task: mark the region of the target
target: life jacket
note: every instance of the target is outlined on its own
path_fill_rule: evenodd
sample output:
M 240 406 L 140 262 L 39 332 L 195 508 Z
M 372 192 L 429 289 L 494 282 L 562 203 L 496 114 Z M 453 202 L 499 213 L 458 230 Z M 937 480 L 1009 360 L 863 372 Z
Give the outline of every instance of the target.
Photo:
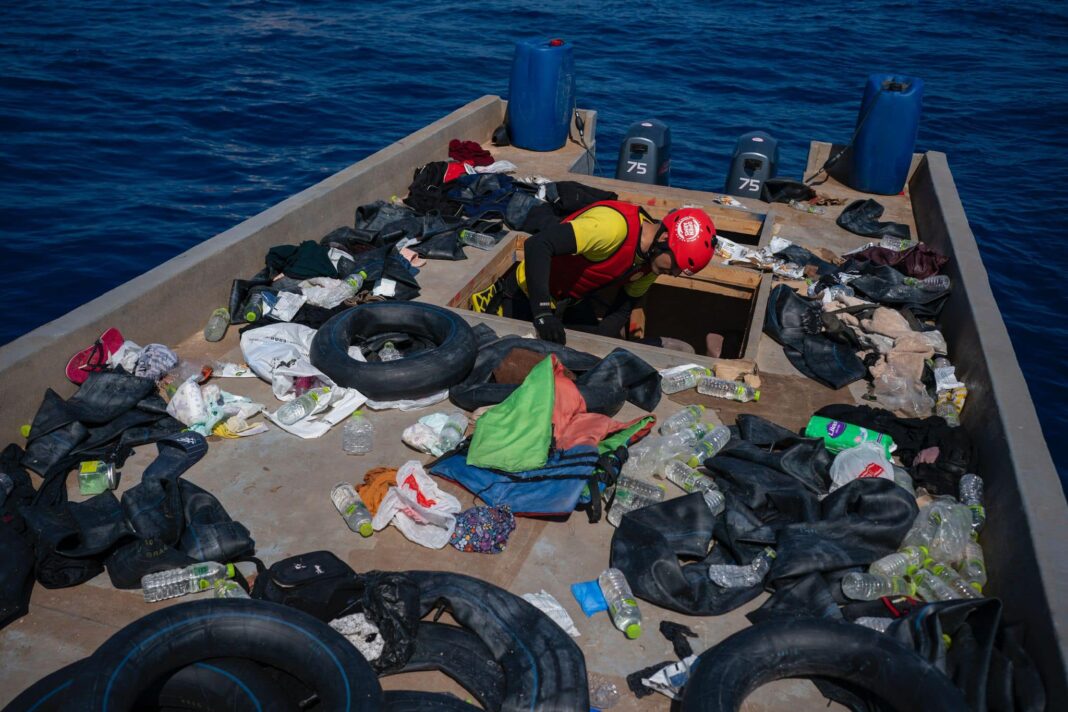
M 595 262 L 581 255 L 555 256 L 552 261 L 550 280 L 550 294 L 555 299 L 580 299 L 602 288 L 619 281 L 630 275 L 645 275 L 651 271 L 651 263 L 635 267 L 634 262 L 641 234 L 641 216 L 644 211 L 638 206 L 620 201 L 599 201 L 583 208 L 564 219 L 563 223 L 570 222 L 592 208 L 602 206 L 614 209 L 626 219 L 627 235 L 616 251 L 605 260 Z

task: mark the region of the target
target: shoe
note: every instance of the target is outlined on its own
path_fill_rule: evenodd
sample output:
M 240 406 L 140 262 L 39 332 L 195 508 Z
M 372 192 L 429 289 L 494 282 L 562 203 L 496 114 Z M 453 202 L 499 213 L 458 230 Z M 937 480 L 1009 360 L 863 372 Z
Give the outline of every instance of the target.
M 76 385 L 82 385 L 90 373 L 105 370 L 108 359 L 121 348 L 125 340 L 121 333 L 115 328 L 109 328 L 101 334 L 94 344 L 72 356 L 67 365 L 65 370 L 67 378 Z

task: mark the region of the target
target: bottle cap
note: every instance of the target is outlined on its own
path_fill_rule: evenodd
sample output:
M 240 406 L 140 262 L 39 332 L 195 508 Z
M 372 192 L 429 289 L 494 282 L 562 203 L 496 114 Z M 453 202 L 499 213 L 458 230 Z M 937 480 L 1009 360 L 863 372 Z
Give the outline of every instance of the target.
M 632 640 L 640 637 L 642 631 L 640 623 L 632 623 L 626 627 L 625 631 L 624 631 L 627 638 Z
M 31 424 L 25 424 L 20 427 L 20 433 L 24 438 L 28 438 L 31 431 Z
M 753 400 L 755 401 L 759 401 L 760 400 L 761 392 L 760 390 L 755 390 L 754 392 L 754 396 Z
M 258 317 L 255 311 L 249 310 L 245 315 L 246 321 L 251 323 L 256 321 Z
M 234 578 L 236 571 L 234 564 L 228 563 L 226 566 L 226 574 L 227 578 Z
M 370 537 L 373 533 L 373 525 L 369 522 L 362 522 L 359 527 L 359 532 L 364 538 Z

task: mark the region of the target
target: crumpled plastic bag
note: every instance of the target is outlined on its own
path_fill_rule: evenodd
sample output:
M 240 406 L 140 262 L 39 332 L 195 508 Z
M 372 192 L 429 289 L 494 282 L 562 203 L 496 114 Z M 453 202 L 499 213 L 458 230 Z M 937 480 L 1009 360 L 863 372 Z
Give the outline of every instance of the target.
M 355 291 L 350 284 L 342 280 L 325 277 L 316 277 L 299 282 L 302 292 L 308 303 L 328 309 L 332 309 L 354 295 Z
M 293 386 L 296 379 L 302 377 L 314 377 L 331 388 L 330 408 L 319 414 L 309 416 L 291 425 L 283 425 L 268 412 L 267 417 L 284 430 L 306 439 L 320 437 L 366 402 L 366 397 L 356 389 L 337 387 L 332 380 L 312 365 L 309 358 L 310 345 L 316 331 L 304 325 L 289 323 L 279 323 L 265 326 L 245 332 L 241 338 L 242 353 L 248 365 L 258 377 L 271 383 L 273 393 L 279 400 L 288 401 L 296 397 Z M 349 355 L 358 360 L 364 360 L 359 348 L 349 348 Z
M 244 421 L 263 410 L 263 405 L 243 396 L 239 396 L 223 391 L 213 384 L 200 386 L 193 377 L 182 383 L 175 392 L 167 406 L 167 412 L 192 430 L 206 437 L 211 434 L 217 424 L 235 416 Z
M 418 461 L 413 460 L 406 463 L 398 470 L 396 478 L 397 486 L 391 488 L 383 499 L 372 521 L 375 530 L 380 531 L 392 522 L 409 540 L 433 549 L 439 549 L 448 544 L 456 525 L 456 515 L 461 509 L 460 503 L 455 497 L 440 489 L 436 482 L 428 475 Z
M 556 598 L 542 589 L 539 593 L 527 593 L 522 595 L 523 599 L 540 610 L 548 616 L 560 627 L 572 637 L 581 637 L 579 632 L 570 616 Z
M 871 478 L 880 478 L 894 481 L 894 472 L 892 463 L 886 458 L 885 451 L 882 445 L 866 441 L 853 447 L 845 449 L 837 454 L 830 468 L 832 482 L 828 491 L 832 492 L 856 479 Z

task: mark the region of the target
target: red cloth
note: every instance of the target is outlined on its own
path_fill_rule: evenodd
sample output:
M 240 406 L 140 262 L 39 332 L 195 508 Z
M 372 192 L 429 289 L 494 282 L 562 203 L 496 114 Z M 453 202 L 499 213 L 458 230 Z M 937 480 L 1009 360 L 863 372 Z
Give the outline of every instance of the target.
M 855 261 L 862 262 L 869 261 L 877 265 L 888 265 L 909 276 L 921 279 L 938 274 L 942 266 L 948 262 L 949 258 L 923 243 L 918 244 L 901 252 L 879 247 L 872 247 L 851 256 Z
M 558 450 L 566 450 L 578 445 L 589 445 L 595 447 L 610 434 L 631 426 L 638 418 L 625 424 L 602 414 L 587 412 L 585 401 L 574 382 L 566 377 L 565 369 L 555 355 L 551 355 L 554 372 L 555 390 L 555 397 L 552 420 L 555 445 Z
M 449 158 L 476 166 L 488 166 L 494 162 L 493 156 L 476 142 L 472 141 L 462 141 L 458 139 L 452 139 L 449 145 Z
M 443 184 L 448 183 L 462 176 L 467 175 L 467 171 L 463 162 L 449 162 L 446 167 L 446 171 L 443 178 Z

